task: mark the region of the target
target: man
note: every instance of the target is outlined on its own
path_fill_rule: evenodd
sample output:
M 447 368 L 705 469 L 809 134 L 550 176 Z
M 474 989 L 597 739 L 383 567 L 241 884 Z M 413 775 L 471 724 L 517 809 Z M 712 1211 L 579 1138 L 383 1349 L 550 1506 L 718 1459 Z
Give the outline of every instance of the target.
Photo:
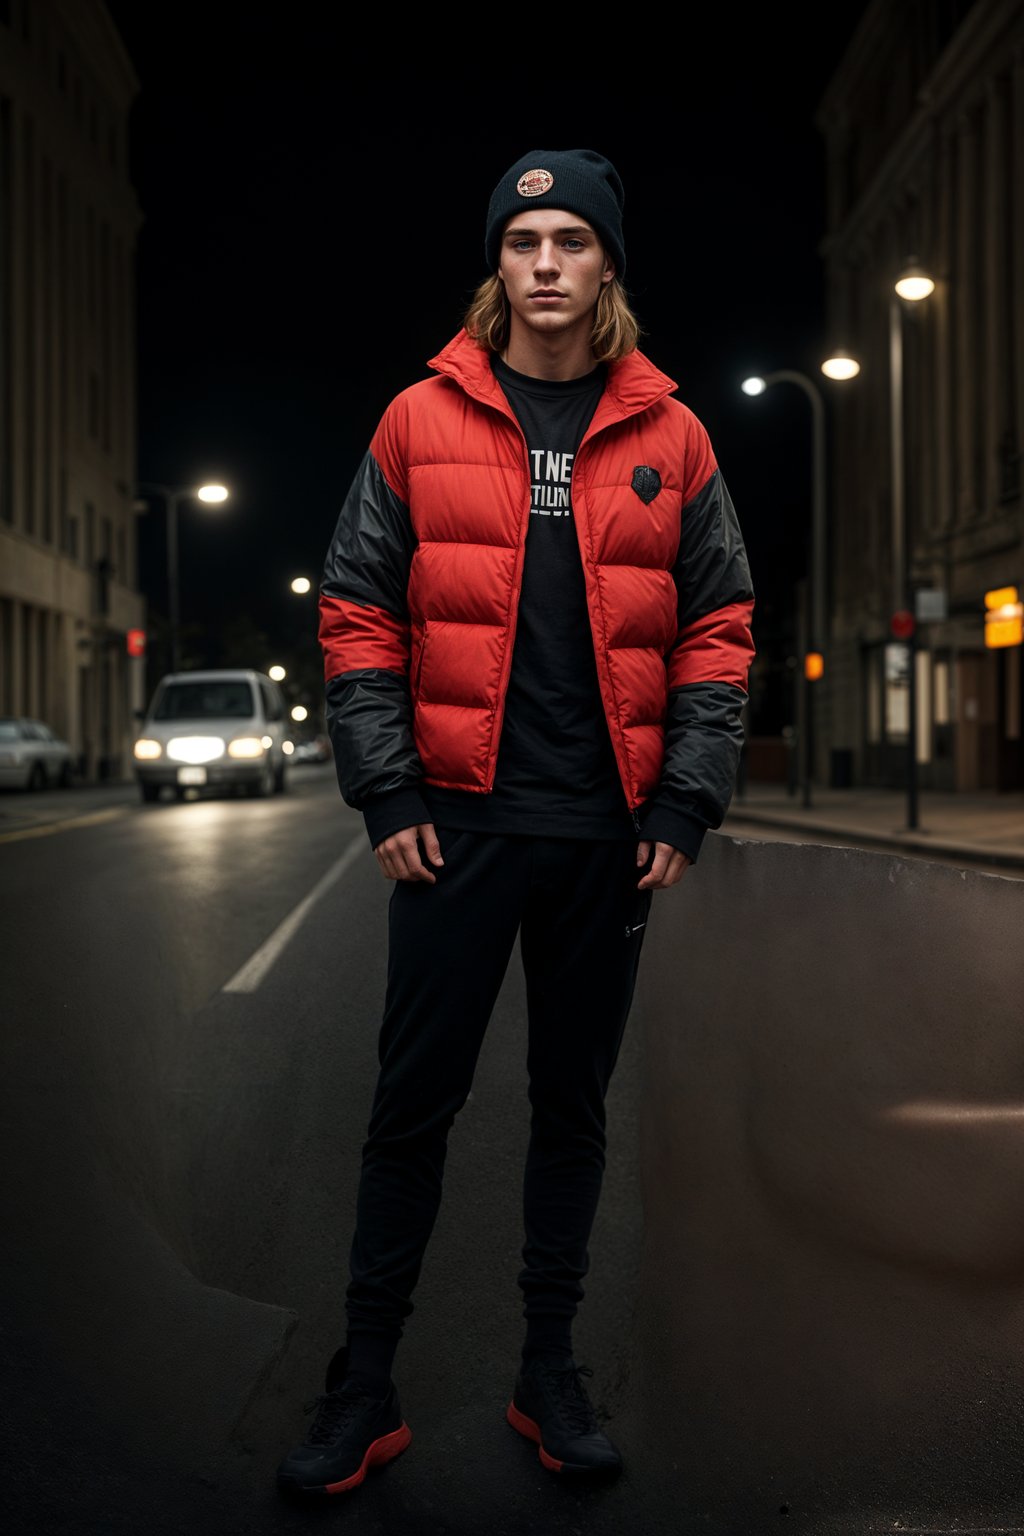
M 430 363 L 436 374 L 401 392 L 386 409 L 339 516 L 320 593 L 328 720 L 343 799 L 363 811 L 371 844 L 391 891 L 387 991 L 379 1046 L 380 1070 L 363 1157 L 346 1300 L 347 1342 L 332 1358 L 309 1437 L 282 1462 L 277 1478 L 286 1491 L 341 1492 L 361 1484 L 368 1468 L 397 1456 L 411 1440 L 390 1373 L 440 1199 L 447 1133 L 470 1090 L 479 1049 L 518 934 L 527 985 L 531 1129 L 523 1192 L 523 1355 L 506 1416 L 553 1472 L 617 1473 L 622 1456 L 598 1425 L 570 1341 L 604 1169 L 605 1099 L 629 1011 L 652 892 L 675 885 L 726 812 L 735 780 L 750 659 L 753 596 L 740 528 L 703 425 L 671 394 L 677 387 L 636 348 L 638 326 L 625 297 L 622 181 L 606 157 L 586 149 L 530 151 L 497 182 L 487 213 L 485 251 L 491 275 L 478 290 L 461 331 Z

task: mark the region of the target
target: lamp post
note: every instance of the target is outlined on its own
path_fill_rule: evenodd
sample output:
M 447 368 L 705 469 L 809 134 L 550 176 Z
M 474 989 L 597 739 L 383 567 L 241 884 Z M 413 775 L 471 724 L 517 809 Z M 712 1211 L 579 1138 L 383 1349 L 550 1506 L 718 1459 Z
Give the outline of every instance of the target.
M 906 770 L 907 830 L 915 830 L 919 827 L 917 757 L 917 660 L 916 617 L 910 579 L 910 558 L 906 498 L 903 331 L 903 302 L 918 303 L 934 291 L 935 282 L 912 257 L 895 282 L 889 300 L 890 435 L 892 515 L 891 519 L 892 599 L 893 620 L 902 613 L 908 654 L 908 717 Z
M 160 495 L 164 500 L 166 509 L 166 538 L 170 639 L 170 672 L 178 672 L 180 663 L 179 639 L 180 619 L 180 590 L 178 544 L 178 506 L 183 501 L 197 499 L 208 504 L 220 504 L 227 500 L 230 493 L 224 485 L 216 483 L 204 484 L 198 487 L 172 487 L 152 482 L 142 482 L 136 485 L 136 493 Z
M 796 370 L 784 369 L 745 379 L 741 387 L 746 394 L 757 397 L 775 383 L 790 383 L 798 386 L 809 399 L 812 416 L 812 507 L 810 631 L 805 637 L 800 660 L 803 674 L 801 683 L 804 721 L 801 746 L 802 802 L 805 808 L 811 806 L 811 727 L 812 719 L 808 653 L 822 654 L 825 647 L 825 587 L 826 553 L 825 496 L 826 477 L 824 400 L 818 386 L 806 375 Z

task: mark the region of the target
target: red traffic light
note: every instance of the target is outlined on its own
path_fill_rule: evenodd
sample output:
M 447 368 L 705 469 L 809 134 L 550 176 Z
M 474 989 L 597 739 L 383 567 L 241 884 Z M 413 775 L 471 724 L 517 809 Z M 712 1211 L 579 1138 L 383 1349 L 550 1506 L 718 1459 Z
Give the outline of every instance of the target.
M 893 614 L 890 623 L 891 633 L 896 640 L 907 640 L 913 636 L 915 629 L 915 621 L 914 616 L 909 610 L 900 610 Z
M 133 628 L 126 631 L 126 649 L 129 656 L 139 657 L 145 655 L 146 641 L 146 633 L 144 629 Z

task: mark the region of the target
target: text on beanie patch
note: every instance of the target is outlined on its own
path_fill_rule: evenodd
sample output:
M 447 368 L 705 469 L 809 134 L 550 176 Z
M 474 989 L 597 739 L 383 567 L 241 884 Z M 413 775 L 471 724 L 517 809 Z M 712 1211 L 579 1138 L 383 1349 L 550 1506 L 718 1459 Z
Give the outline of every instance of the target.
M 541 195 L 549 190 L 554 185 L 554 177 L 548 170 L 538 168 L 527 171 L 519 179 L 517 183 L 517 192 L 524 197 L 533 197 Z

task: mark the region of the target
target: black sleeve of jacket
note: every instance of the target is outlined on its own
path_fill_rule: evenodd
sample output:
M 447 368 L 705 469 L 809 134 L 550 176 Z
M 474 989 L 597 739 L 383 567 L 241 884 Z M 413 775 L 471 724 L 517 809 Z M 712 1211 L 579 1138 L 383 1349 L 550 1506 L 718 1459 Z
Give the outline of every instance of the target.
M 677 589 L 678 639 L 666 660 L 671 676 L 665 723 L 665 757 L 658 789 L 641 813 L 641 834 L 646 840 L 667 842 L 696 860 L 707 829 L 720 827 L 732 797 L 745 733 L 742 712 L 747 700 L 746 682 L 753 651 L 750 624 L 754 596 L 745 548 L 735 510 L 718 468 L 683 511 L 683 535 L 673 573 Z
M 662 841 L 688 854 L 692 862 L 696 862 L 706 831 L 720 826 L 732 797 L 744 736 L 741 712 L 746 700 L 746 693 L 729 684 L 701 683 L 670 692 L 666 722 L 666 759 L 659 788 L 640 813 L 642 838 L 653 842 Z
M 366 452 L 343 504 L 327 556 L 320 591 L 321 620 L 320 635 L 330 675 L 325 686 L 326 720 L 333 748 L 339 786 L 346 803 L 363 812 L 372 847 L 392 832 L 431 819 L 418 789 L 424 771 L 414 743 L 408 672 L 408 575 L 415 542 L 407 507 L 389 485 L 371 451 Z M 392 663 L 366 665 L 367 655 Z

